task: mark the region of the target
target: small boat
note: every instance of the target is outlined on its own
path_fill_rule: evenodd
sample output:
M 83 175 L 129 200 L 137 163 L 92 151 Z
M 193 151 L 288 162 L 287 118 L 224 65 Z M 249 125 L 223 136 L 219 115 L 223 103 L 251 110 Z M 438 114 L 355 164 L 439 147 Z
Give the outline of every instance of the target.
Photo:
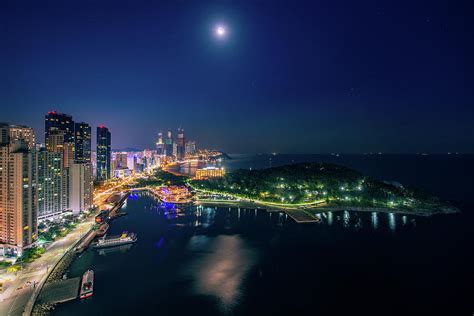
M 82 279 L 80 291 L 80 299 L 84 299 L 93 295 L 94 272 L 94 271 L 89 269 L 83 274 Z

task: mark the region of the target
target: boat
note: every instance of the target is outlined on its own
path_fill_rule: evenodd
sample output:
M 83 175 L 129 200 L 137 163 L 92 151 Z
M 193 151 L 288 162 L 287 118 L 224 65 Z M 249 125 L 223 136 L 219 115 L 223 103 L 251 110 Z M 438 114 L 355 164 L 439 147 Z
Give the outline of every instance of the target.
M 135 233 L 132 233 L 124 232 L 119 236 L 112 236 L 108 237 L 106 236 L 103 237 L 98 239 L 96 243 L 92 244 L 94 248 L 101 248 L 110 247 L 128 244 L 134 243 L 137 241 L 137 237 Z
M 94 272 L 94 271 L 89 269 L 83 274 L 82 279 L 80 291 L 80 299 L 84 299 L 93 295 Z

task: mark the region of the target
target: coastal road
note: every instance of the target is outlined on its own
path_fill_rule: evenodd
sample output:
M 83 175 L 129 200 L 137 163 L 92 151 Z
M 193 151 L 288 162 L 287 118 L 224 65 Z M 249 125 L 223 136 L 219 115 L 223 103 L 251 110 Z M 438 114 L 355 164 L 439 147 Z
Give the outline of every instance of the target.
M 0 315 L 10 315 L 14 316 L 23 314 L 25 310 L 30 310 L 34 303 L 34 299 L 42 284 L 45 280 L 48 273 L 52 268 L 62 257 L 92 226 L 94 222 L 93 217 L 81 223 L 69 234 L 65 237 L 58 240 L 52 243 L 48 246 L 46 251 L 40 258 L 29 264 L 25 265 L 25 268 L 18 272 L 15 278 L 7 284 L 8 288 L 0 296 Z

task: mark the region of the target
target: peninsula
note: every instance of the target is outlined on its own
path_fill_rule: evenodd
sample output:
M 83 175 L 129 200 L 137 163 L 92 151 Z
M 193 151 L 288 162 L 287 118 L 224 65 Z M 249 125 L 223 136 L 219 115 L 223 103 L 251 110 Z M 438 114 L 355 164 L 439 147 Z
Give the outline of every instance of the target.
M 212 178 L 204 180 L 190 180 L 188 184 L 201 193 L 216 194 L 236 199 L 277 208 L 303 208 L 309 211 L 340 210 L 359 210 L 384 211 L 422 215 L 430 215 L 438 213 L 454 213 L 459 211 L 456 207 L 431 195 L 406 188 L 400 184 L 382 181 L 369 177 L 347 167 L 328 163 L 301 163 L 259 170 L 247 170 L 241 169 L 231 172 L 220 178 Z

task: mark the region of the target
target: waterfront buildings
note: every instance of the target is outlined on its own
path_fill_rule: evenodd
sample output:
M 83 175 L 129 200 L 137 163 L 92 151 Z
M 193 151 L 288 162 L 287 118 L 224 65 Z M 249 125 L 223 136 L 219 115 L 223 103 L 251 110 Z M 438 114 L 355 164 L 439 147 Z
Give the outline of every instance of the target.
M 109 179 L 111 176 L 111 134 L 108 129 L 103 125 L 97 126 L 97 159 L 96 157 L 97 163 L 97 181 L 103 181 Z
M 204 179 L 222 177 L 225 175 L 225 169 L 223 168 L 209 167 L 205 167 L 207 168 L 197 169 L 196 172 L 195 178 L 199 180 Z
M 9 138 L 3 139 L 0 148 L 0 255 L 20 256 L 25 249 L 32 246 L 37 237 L 37 168 L 37 160 L 33 150 L 29 148 L 28 137 L 13 139 L 11 142 Z M 3 126 L 2 129 L 8 129 L 8 126 Z M 8 143 L 4 142 L 8 139 Z
M 67 208 L 68 199 L 65 191 L 67 187 L 64 183 L 67 178 L 64 174 L 64 168 L 62 154 L 58 152 L 48 152 L 44 148 L 36 152 L 37 162 L 37 171 L 38 211 L 38 219 L 41 220 L 60 216 Z
M 69 207 L 72 212 L 76 215 L 91 208 L 93 204 L 93 178 L 92 163 L 77 162 L 73 162 L 70 167 L 69 188 Z

